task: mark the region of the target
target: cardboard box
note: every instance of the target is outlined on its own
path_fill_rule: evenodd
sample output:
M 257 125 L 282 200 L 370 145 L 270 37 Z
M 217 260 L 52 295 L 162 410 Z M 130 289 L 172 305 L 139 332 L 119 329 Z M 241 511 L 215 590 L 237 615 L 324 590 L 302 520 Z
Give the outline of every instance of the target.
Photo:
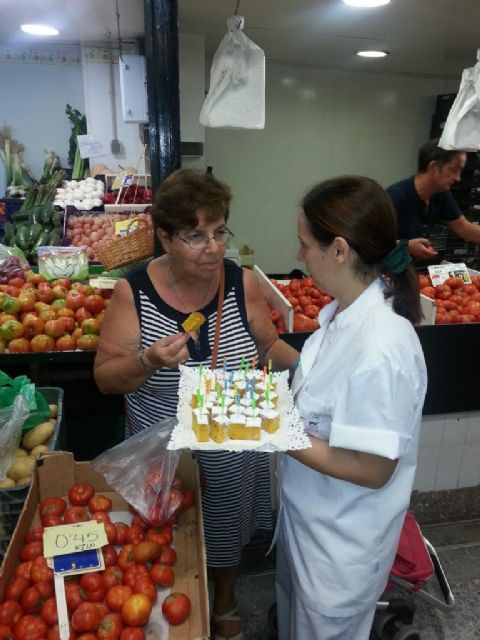
M 102 476 L 95 472 L 89 462 L 75 462 L 71 453 L 65 452 L 53 452 L 38 460 L 36 473 L 0 570 L 0 601 L 14 572 L 24 540 L 25 534 L 32 528 L 40 525 L 37 508 L 40 501 L 50 495 L 66 496 L 70 486 L 76 482 L 87 482 L 93 485 L 97 491 L 112 499 L 113 510 L 127 510 L 128 506 L 124 499 L 110 488 Z M 209 640 L 209 614 L 205 549 L 200 494 L 197 490 L 195 508 L 182 512 L 175 533 L 175 546 L 178 556 L 177 562 L 174 568 L 176 578 L 171 590 L 183 592 L 189 596 L 192 604 L 192 611 L 188 620 L 177 627 L 170 627 L 168 640 Z M 186 487 L 195 489 L 199 486 L 198 469 L 190 453 L 183 452 L 177 471 Z M 154 606 L 161 607 L 160 598 Z
M 256 265 L 254 265 L 253 270 L 259 281 L 265 298 L 271 308 L 279 311 L 282 315 L 287 332 L 288 333 L 293 333 L 293 318 L 294 312 L 291 304 L 283 295 L 271 281 L 265 273 Z M 288 284 L 288 281 L 280 281 L 278 282 Z

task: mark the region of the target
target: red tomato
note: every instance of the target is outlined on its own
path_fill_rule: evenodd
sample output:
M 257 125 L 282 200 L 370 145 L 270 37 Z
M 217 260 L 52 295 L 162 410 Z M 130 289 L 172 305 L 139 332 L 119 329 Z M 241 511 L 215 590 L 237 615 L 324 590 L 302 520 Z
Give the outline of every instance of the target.
M 88 594 L 88 602 L 101 602 L 105 595 L 105 589 L 102 574 L 95 572 L 87 573 L 82 575 L 80 579 L 80 586 L 86 590 Z
M 174 584 L 175 576 L 173 569 L 169 566 L 164 564 L 156 564 L 151 567 L 150 572 L 150 577 L 154 583 L 163 587 L 170 586 Z
M 35 541 L 26 544 L 21 550 L 20 554 L 20 558 L 24 561 L 33 560 L 43 554 L 43 542 L 39 541 Z
M 96 294 L 92 294 L 85 297 L 84 304 L 84 308 L 88 311 L 94 315 L 98 314 L 105 308 L 105 304 L 104 300 L 101 296 Z
M 74 611 L 84 602 L 88 599 L 88 594 L 86 590 L 80 587 L 79 583 L 71 582 L 66 582 L 65 584 L 66 600 L 68 609 L 70 612 Z
M 100 494 L 96 494 L 89 500 L 88 504 L 89 508 L 92 513 L 103 511 L 103 512 L 107 512 L 111 510 L 112 506 L 112 501 L 108 498 Z
M 31 581 L 35 583 L 53 580 L 54 575 L 53 571 L 47 564 L 46 559 L 42 556 L 35 558 L 32 564 L 30 577 Z
M 93 486 L 87 483 L 76 483 L 70 487 L 68 494 L 69 500 L 72 505 L 79 506 L 86 506 L 91 498 L 94 496 L 95 491 Z M 70 293 L 74 293 L 73 291 Z
M 126 627 L 122 632 L 120 636 L 120 640 L 145 640 L 145 634 L 143 628 L 139 627 Z
M 117 612 L 121 612 L 123 605 L 133 593 L 133 587 L 126 585 L 116 585 L 109 588 L 106 594 L 106 603 L 110 610 Z
M 111 521 L 103 522 L 109 544 L 112 545 L 116 544 L 117 540 L 117 528 Z
M 143 541 L 145 537 L 144 531 L 140 527 L 133 525 L 129 529 L 126 535 L 127 543 L 130 544 L 136 545 Z
M 122 545 L 126 544 L 128 529 L 129 529 L 128 525 L 122 522 L 116 522 L 115 525 L 117 529 L 117 543 L 118 545 Z
M 53 515 L 47 515 L 42 518 L 42 524 L 44 528 L 47 528 L 52 526 L 56 526 L 63 525 L 64 523 L 63 519 L 61 517 Z
M 104 585 L 107 591 L 110 587 L 124 584 L 123 583 L 123 571 L 117 566 L 108 566 L 102 574 Z
M 462 278 L 458 277 L 451 277 L 446 280 L 445 280 L 444 284 L 450 287 L 451 289 L 462 288 L 464 284 Z
M 31 615 L 26 615 L 19 619 L 15 626 L 15 640 L 40 640 L 46 637 L 47 631 L 47 625 L 42 619 Z
M 143 576 L 136 579 L 133 588 L 134 593 L 142 593 L 148 597 L 151 601 L 153 606 L 157 598 L 157 590 L 154 583 L 151 578 L 147 575 L 148 576 Z
M 67 508 L 65 513 L 64 520 L 65 524 L 74 524 L 80 522 L 85 522 L 89 520 L 89 515 L 83 506 L 75 506 Z
M 133 588 L 135 582 L 137 578 L 144 576 L 148 576 L 148 571 L 147 567 L 143 564 L 133 564 L 132 566 L 128 567 L 124 574 L 123 578 L 124 584 L 128 585 Z
M 59 278 L 51 282 L 53 287 L 58 286 L 65 288 L 68 291 L 71 287 L 71 283 L 70 279 L 64 278 Z
M 141 531 L 145 531 L 147 530 L 149 526 L 147 522 L 141 518 L 141 516 L 137 514 L 135 514 L 132 518 L 132 520 L 130 524 L 130 526 L 134 526 L 138 527 L 143 530 Z
M 73 629 L 80 632 L 85 631 L 96 631 L 100 625 L 101 621 L 101 615 L 96 606 L 92 603 L 84 603 L 80 604 L 73 614 L 71 621 Z
M 163 546 L 159 557 L 157 561 L 160 564 L 164 564 L 172 566 L 176 563 L 177 557 L 176 551 L 172 548 L 168 546 Z
M 34 561 L 26 561 L 28 562 L 23 562 L 18 565 L 15 570 L 15 577 L 23 577 L 30 581 L 30 577 L 31 569 L 33 562 Z
M 172 527 L 165 525 L 162 527 L 158 527 L 152 528 L 148 530 L 146 538 L 150 541 L 155 542 L 163 546 L 169 545 L 173 540 L 173 532 Z
M 134 546 L 133 544 L 126 544 L 120 552 L 118 561 L 118 565 L 124 572 L 130 566 L 136 563 L 135 562 L 132 554 Z
M 479 293 L 479 289 L 473 284 L 465 284 L 463 288 L 464 293 L 469 296 Z
M 97 640 L 97 636 L 96 634 L 91 632 L 86 632 L 88 633 L 84 633 L 79 636 L 78 636 L 77 640 Z
M 44 531 L 43 527 L 38 527 L 28 532 L 25 536 L 25 542 L 28 543 L 36 541 L 38 541 L 42 542 L 43 540 L 43 531 Z
M 152 604 L 149 598 L 143 594 L 133 594 L 123 603 L 121 614 L 125 623 L 130 626 L 141 626 L 147 624 L 152 608 Z
M 159 556 L 161 552 L 161 545 L 156 542 L 150 541 L 146 541 L 135 545 L 132 554 L 134 559 L 136 563 L 144 563 L 156 560 Z
M 98 522 L 105 523 L 111 522 L 110 518 L 107 512 L 101 511 L 99 511 L 92 514 L 90 519 Z
M 103 603 L 97 602 L 95 603 L 94 603 L 97 609 L 100 613 L 101 619 L 102 619 L 107 615 L 111 612 L 110 611 L 108 607 Z
M 191 604 L 187 595 L 179 592 L 175 592 L 166 597 L 162 605 L 162 611 L 165 617 L 171 625 L 178 625 L 184 622 L 189 617 L 191 609 Z
M 104 562 L 106 567 L 112 567 L 117 564 L 118 559 L 118 555 L 115 549 L 112 545 L 107 545 L 102 548 L 103 558 L 104 556 Z
M 167 508 L 167 513 L 169 517 L 179 512 L 182 507 L 183 499 L 183 492 L 178 488 L 173 487 L 170 489 L 170 493 Z
M 186 510 L 187 509 L 191 507 L 194 501 L 194 491 L 190 489 L 183 489 L 183 494 L 182 509 Z
M 44 621 L 50 626 L 54 626 L 58 623 L 57 606 L 55 596 L 46 600 L 41 610 L 41 616 Z
M 435 289 L 435 297 L 439 299 L 447 300 L 453 294 L 452 290 L 449 286 L 444 284 L 445 285 L 438 285 Z
M 121 615 L 117 613 L 110 613 L 104 617 L 97 631 L 97 638 L 100 640 L 117 640 L 120 636 L 123 629 L 123 624 Z
M 5 599 L 8 600 L 19 601 L 23 594 L 28 588 L 31 582 L 26 578 L 22 576 L 14 578 L 9 584 L 6 589 L 5 594 Z
M 77 290 L 72 289 L 68 293 L 66 297 L 66 305 L 69 309 L 76 310 L 81 308 L 84 304 L 85 299 L 85 295 Z
M 58 351 L 74 351 L 76 348 L 76 339 L 72 336 L 67 334 L 56 339 L 55 345 L 55 349 Z
M 0 625 L 0 640 L 14 640 L 13 630 L 9 627 L 5 625 L 1 624 Z
M 317 305 L 313 304 L 309 304 L 304 307 L 304 314 L 308 317 L 312 319 L 316 319 L 318 316 L 319 312 L 319 308 Z
M 21 598 L 21 605 L 24 613 L 29 614 L 40 614 L 43 605 L 45 600 L 35 585 L 26 589 Z
M 54 588 L 53 581 L 41 581 L 34 585 L 41 595 L 44 600 L 48 599 L 54 595 Z
M 0 623 L 9 627 L 13 629 L 17 621 L 19 620 L 23 613 L 21 607 L 19 603 L 13 600 L 6 600 L 0 604 Z

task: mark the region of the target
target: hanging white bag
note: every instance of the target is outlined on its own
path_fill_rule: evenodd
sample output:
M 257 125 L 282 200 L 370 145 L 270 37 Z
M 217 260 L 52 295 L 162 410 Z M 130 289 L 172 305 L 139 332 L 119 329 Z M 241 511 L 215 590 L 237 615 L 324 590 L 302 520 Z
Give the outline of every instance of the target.
M 265 56 L 263 51 L 243 33 L 244 18 L 240 16 L 233 16 L 227 20 L 228 31 L 221 42 L 215 54 L 210 71 L 210 88 L 201 110 L 199 120 L 204 126 L 221 128 L 263 129 L 265 125 Z
M 476 151 L 480 150 L 480 50 L 477 50 L 477 64 L 473 67 L 464 69 L 458 93 L 448 115 L 438 147 L 449 150 Z

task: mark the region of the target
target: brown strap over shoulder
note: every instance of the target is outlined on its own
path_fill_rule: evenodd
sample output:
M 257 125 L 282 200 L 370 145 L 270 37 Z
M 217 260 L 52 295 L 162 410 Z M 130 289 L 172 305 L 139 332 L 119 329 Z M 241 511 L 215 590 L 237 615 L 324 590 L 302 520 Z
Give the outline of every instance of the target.
M 217 314 L 216 321 L 215 329 L 214 340 L 212 351 L 211 368 L 215 370 L 217 363 L 217 358 L 221 325 L 222 313 L 224 297 L 225 274 L 224 267 L 223 263 L 220 272 L 220 276 L 218 296 Z

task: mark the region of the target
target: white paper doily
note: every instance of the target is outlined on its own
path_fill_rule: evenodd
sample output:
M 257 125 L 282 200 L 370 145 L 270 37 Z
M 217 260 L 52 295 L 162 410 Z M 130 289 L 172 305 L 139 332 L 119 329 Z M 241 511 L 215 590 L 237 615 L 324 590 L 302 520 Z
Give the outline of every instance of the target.
M 310 439 L 305 432 L 299 412 L 294 405 L 293 398 L 288 385 L 288 371 L 274 372 L 273 377 L 276 384 L 276 392 L 278 396 L 278 409 L 280 417 L 280 426 L 277 432 L 270 434 L 262 430 L 260 440 L 233 440 L 229 439 L 220 444 L 211 440 L 207 442 L 198 442 L 192 429 L 191 408 L 190 404 L 192 396 L 195 392 L 198 378 L 198 370 L 180 365 L 179 400 L 177 410 L 177 423 L 172 432 L 167 448 L 171 450 L 182 449 L 214 451 L 225 450 L 233 451 L 254 450 L 264 452 L 270 452 L 305 449 L 311 447 Z M 222 370 L 217 370 L 218 375 L 222 375 Z M 210 370 L 206 369 L 207 375 Z

